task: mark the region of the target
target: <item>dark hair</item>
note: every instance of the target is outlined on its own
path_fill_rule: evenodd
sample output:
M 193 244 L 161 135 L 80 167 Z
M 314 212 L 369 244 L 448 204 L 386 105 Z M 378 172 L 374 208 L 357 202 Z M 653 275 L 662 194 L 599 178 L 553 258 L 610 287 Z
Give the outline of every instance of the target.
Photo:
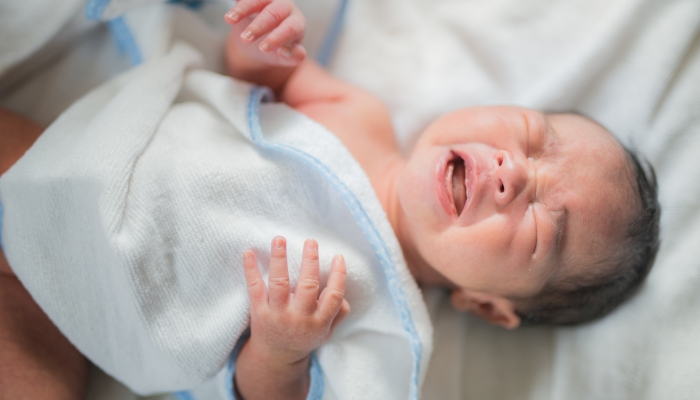
M 660 207 L 657 197 L 657 185 L 655 172 L 649 163 L 645 161 L 646 169 L 634 152 L 625 147 L 629 163 L 632 169 L 636 183 L 631 182 L 638 196 L 635 202 L 638 210 L 629 223 L 620 249 L 599 262 L 601 271 L 587 273 L 561 279 L 555 279 L 534 297 L 518 305 L 524 309 L 516 311 L 523 325 L 577 325 L 605 316 L 627 299 L 636 291 L 652 267 L 659 245 L 659 231 Z

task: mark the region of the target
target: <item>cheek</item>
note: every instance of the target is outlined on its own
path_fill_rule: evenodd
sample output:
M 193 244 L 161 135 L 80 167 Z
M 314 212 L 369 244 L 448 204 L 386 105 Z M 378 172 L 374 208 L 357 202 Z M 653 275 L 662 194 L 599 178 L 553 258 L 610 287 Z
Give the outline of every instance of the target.
M 404 168 L 399 177 L 397 188 L 398 196 L 401 206 L 409 220 L 414 223 L 426 227 L 432 227 L 437 221 L 437 209 L 436 211 L 433 197 L 435 197 L 434 167 L 432 161 L 434 157 L 430 154 L 422 153 L 424 154 L 414 154 Z
M 459 286 L 472 288 L 476 290 L 483 290 L 489 287 L 504 274 L 509 274 L 512 269 L 515 260 L 513 256 L 513 230 L 506 228 L 507 222 L 503 219 L 495 218 L 466 227 L 456 227 L 445 232 L 434 240 L 429 247 L 432 254 L 431 260 L 426 259 L 438 271 Z
M 459 287 L 480 291 L 504 295 L 532 292 L 531 288 L 537 286 L 538 269 L 531 259 L 532 236 L 525 226 L 517 225 L 523 221 L 503 215 L 497 215 L 465 227 L 453 227 L 437 235 L 429 235 L 419 242 L 419 248 L 426 261 L 437 271 Z
M 400 205 L 411 222 L 415 223 L 428 218 L 427 211 L 420 200 L 421 194 L 424 190 L 425 183 L 419 173 L 411 168 L 411 166 L 407 166 L 400 175 L 397 188 Z

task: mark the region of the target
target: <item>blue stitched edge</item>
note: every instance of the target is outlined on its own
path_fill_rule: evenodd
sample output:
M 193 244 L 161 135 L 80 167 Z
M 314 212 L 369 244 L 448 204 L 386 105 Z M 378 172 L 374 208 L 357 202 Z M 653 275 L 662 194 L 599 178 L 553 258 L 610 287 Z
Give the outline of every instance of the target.
M 401 321 L 403 329 L 407 332 L 414 357 L 414 361 L 409 399 L 418 399 L 418 383 L 422 350 L 422 345 L 409 309 L 406 297 L 400 284 L 400 280 L 395 270 L 388 248 L 360 202 L 352 191 L 325 165 L 309 154 L 290 146 L 268 143 L 264 139 L 259 121 L 259 104 L 264 100 L 270 97 L 271 92 L 268 88 L 258 87 L 252 87 L 247 112 L 248 121 L 251 137 L 255 144 L 262 148 L 280 152 L 294 157 L 311 166 L 327 180 L 341 196 L 375 252 L 387 281 L 388 286 Z
M 227 370 L 225 376 L 225 390 L 228 396 L 228 400 L 236 400 L 234 388 L 233 384 L 234 380 L 236 361 L 238 355 L 242 346 L 249 337 L 250 335 L 250 330 L 245 331 L 238 340 L 232 351 L 227 364 Z
M 142 55 L 134 37 L 123 16 L 121 16 L 106 22 L 107 26 L 113 37 L 118 48 L 122 53 L 126 53 L 133 65 L 139 65 L 142 61 Z
M 120 16 L 106 22 L 107 27 L 111 34 L 119 51 L 126 54 L 129 58 L 132 65 L 138 65 L 143 61 L 143 57 L 135 39 L 122 14 Z M 90 0 L 85 8 L 85 17 L 92 20 L 100 20 L 106 8 L 111 0 Z
M 188 391 L 179 391 L 181 392 L 176 392 L 172 394 L 179 400 L 196 400 L 194 396 Z
M 316 58 L 316 61 L 323 66 L 327 66 L 331 56 L 335 48 L 341 30 L 344 22 L 349 0 L 340 0 L 340 3 L 330 29 Z
M 167 3 L 174 4 L 179 4 L 184 6 L 193 10 L 197 10 L 201 9 L 204 3 L 204 0 L 168 0 Z
M 314 352 L 312 352 L 310 357 L 310 385 L 309 392 L 307 396 L 306 400 L 321 400 L 323 396 L 325 389 L 325 384 L 321 367 L 318 361 Z
M 107 6 L 111 0 L 90 0 L 86 6 L 85 10 L 85 14 L 86 18 L 93 20 L 97 20 L 101 19 L 103 13 Z

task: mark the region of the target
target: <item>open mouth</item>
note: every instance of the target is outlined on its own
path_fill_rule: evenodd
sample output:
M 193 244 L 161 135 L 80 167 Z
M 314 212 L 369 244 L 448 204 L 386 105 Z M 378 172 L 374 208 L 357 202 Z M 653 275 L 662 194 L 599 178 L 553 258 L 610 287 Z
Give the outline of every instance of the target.
M 466 175 L 466 170 L 464 160 L 458 155 L 453 153 L 453 158 L 447 164 L 445 181 L 445 185 L 448 191 L 448 195 L 452 198 L 454 209 L 458 217 L 462 212 L 468 199 L 467 186 L 465 181 Z

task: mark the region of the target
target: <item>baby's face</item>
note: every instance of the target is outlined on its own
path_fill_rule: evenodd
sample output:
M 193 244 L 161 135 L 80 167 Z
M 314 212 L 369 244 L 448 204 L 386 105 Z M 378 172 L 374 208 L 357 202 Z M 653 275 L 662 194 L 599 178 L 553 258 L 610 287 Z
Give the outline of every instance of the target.
M 629 175 L 624 149 L 604 128 L 582 117 L 569 114 L 546 115 L 532 110 L 513 107 L 486 107 L 459 110 L 437 120 L 422 135 L 399 179 L 398 194 L 411 242 L 424 261 L 458 287 L 509 297 L 528 297 L 537 293 L 554 274 L 576 274 L 593 260 L 619 243 L 631 215 Z

